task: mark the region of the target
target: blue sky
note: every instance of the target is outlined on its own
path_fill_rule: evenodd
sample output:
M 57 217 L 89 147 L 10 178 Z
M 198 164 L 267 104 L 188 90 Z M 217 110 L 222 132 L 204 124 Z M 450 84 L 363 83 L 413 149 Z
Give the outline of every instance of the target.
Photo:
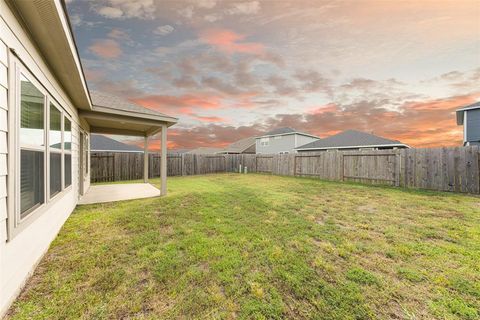
M 478 1 L 229 1 L 204 0 L 194 1 L 114 0 L 92 1 L 71 0 L 66 3 L 90 88 L 118 95 L 142 105 L 180 118 L 179 124 L 172 128 L 168 143 L 174 148 L 191 148 L 199 146 L 220 146 L 280 126 L 288 126 L 324 137 L 348 129 L 363 130 L 416 146 L 457 145 L 461 143 L 462 128 L 455 125 L 454 109 L 480 100 L 480 5 Z

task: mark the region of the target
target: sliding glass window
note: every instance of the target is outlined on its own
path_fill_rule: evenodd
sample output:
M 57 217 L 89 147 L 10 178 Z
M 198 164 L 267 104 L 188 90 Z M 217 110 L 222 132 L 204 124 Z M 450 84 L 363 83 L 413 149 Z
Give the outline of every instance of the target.
M 50 152 L 49 150 L 50 170 L 50 199 L 62 190 L 62 115 L 60 111 L 52 104 L 50 104 L 50 115 L 49 138 Z
M 21 86 L 20 91 L 20 133 L 19 135 L 20 143 L 20 213 L 22 218 L 26 216 L 36 208 L 45 202 L 45 170 L 44 166 L 45 160 L 45 96 L 37 87 L 22 74 L 20 81 Z

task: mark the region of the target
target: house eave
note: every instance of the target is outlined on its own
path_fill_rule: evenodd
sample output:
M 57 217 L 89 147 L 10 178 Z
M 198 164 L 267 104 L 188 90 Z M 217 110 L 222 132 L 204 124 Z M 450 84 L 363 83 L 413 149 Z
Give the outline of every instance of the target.
M 6 0 L 7 4 L 18 17 L 22 24 L 41 53 L 45 61 L 68 95 L 75 107 L 85 110 L 91 110 L 92 105 L 86 81 L 66 11 L 65 5 L 62 0 L 44 1 L 22 1 Z
M 93 133 L 122 135 L 141 136 L 151 136 L 161 131 L 163 127 L 168 127 L 176 123 L 176 119 L 168 117 L 154 117 L 148 118 L 143 114 L 108 108 L 102 109 L 95 108 L 93 111 L 80 111 L 78 115 L 90 125 L 90 131 Z
M 178 118 L 171 117 L 169 116 L 155 115 L 144 113 L 113 108 L 102 106 L 94 105 L 92 111 L 95 112 L 123 116 L 131 117 L 141 119 L 158 121 L 165 122 L 168 128 L 178 122 Z

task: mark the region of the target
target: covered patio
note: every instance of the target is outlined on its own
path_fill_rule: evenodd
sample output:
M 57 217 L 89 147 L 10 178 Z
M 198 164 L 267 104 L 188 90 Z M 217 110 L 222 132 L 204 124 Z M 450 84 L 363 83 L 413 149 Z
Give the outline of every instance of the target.
M 79 200 L 78 204 L 87 204 L 102 203 L 127 200 L 156 197 L 161 195 L 161 191 L 149 183 L 129 183 L 125 184 L 119 184 L 97 185 L 91 186 L 85 195 Z
M 79 204 L 86 204 L 107 202 L 159 196 L 167 194 L 167 129 L 176 123 L 177 119 L 153 110 L 145 108 L 117 97 L 94 91 L 90 91 L 93 107 L 93 111 L 80 111 L 80 117 L 88 124 L 90 133 L 106 134 L 143 137 L 143 177 L 144 183 L 99 185 L 91 186 L 89 182 L 90 174 L 83 175 L 87 181 L 80 181 L 80 196 Z M 149 139 L 160 132 L 161 135 L 161 152 L 160 175 L 161 185 L 160 190 L 148 183 L 149 177 Z M 88 147 L 87 141 L 80 147 L 82 156 L 80 156 L 81 166 L 87 169 L 82 171 L 89 172 L 87 167 L 90 165 Z

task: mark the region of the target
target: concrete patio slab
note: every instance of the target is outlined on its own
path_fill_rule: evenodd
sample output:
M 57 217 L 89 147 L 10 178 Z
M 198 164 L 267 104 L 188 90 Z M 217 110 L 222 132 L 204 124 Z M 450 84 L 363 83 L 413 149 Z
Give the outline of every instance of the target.
M 79 200 L 78 204 L 89 204 L 111 202 L 115 201 L 128 200 L 161 196 L 160 195 L 160 190 L 148 183 L 133 183 L 128 184 L 118 184 L 96 185 L 90 187 L 85 195 Z

